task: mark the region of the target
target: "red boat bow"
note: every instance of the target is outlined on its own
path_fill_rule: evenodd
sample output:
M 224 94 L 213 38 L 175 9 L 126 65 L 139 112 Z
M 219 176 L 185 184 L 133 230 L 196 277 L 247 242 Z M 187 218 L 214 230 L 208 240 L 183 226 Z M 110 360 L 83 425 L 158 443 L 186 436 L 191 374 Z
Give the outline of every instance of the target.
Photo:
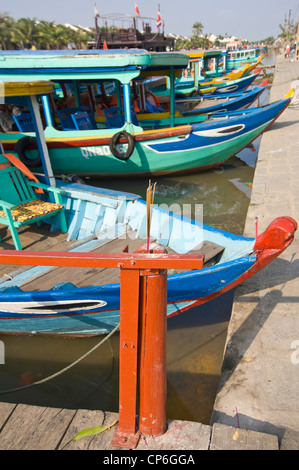
M 257 237 L 254 247 L 254 251 L 257 256 L 257 263 L 259 266 L 258 270 L 260 269 L 270 262 L 286 249 L 292 242 L 298 226 L 296 221 L 290 217 L 280 217 L 273 220 L 266 230 Z
M 276 258 L 292 243 L 297 227 L 297 223 L 292 217 L 278 217 L 272 221 L 266 230 L 257 237 L 256 242 L 254 246 L 253 253 L 256 257 L 256 260 L 252 266 L 239 277 L 221 289 L 194 302 L 193 307 L 203 304 L 236 287 L 248 279 L 262 269 Z M 186 310 L 190 307 L 180 310 L 182 311 Z

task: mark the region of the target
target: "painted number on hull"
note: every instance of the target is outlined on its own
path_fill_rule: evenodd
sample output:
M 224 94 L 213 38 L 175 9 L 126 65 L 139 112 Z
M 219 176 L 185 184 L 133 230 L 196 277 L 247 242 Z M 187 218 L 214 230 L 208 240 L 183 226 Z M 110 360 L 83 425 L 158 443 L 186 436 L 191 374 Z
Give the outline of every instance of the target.
M 80 148 L 82 156 L 86 158 L 89 158 L 95 156 L 108 156 L 112 155 L 109 146 L 96 146 L 82 147 Z M 125 154 L 125 153 L 127 149 L 127 144 L 118 144 L 116 147 L 119 152 L 123 154 Z

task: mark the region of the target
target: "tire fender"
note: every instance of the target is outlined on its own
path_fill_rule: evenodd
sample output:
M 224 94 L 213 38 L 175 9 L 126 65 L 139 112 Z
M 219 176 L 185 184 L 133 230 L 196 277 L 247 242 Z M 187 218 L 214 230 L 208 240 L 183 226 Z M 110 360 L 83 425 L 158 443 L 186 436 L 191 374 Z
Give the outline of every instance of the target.
M 133 136 L 129 133 L 125 131 L 120 131 L 112 136 L 109 145 L 111 153 L 117 158 L 124 161 L 128 160 L 132 154 L 135 146 L 135 140 Z M 128 147 L 126 151 L 125 154 L 119 152 L 116 147 L 123 137 L 128 145 Z
M 14 148 L 14 152 L 18 155 L 21 161 L 28 167 L 34 168 L 42 166 L 42 163 L 41 158 L 39 152 L 38 155 L 35 159 L 28 158 L 26 155 L 26 150 L 28 146 L 33 146 L 37 147 L 37 141 L 35 137 L 27 136 L 25 136 L 17 141 Z

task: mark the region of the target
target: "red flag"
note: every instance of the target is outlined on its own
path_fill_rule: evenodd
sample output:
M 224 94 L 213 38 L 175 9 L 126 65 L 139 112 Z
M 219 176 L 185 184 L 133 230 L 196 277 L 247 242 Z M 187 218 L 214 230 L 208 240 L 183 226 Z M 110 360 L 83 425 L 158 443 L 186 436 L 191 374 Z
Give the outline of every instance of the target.
M 138 15 L 140 15 L 138 7 L 136 2 L 135 4 L 135 7 L 136 15 L 140 16 Z
M 158 8 L 157 23 L 157 28 L 160 28 L 162 23 L 161 20 L 160 9 L 160 5 Z

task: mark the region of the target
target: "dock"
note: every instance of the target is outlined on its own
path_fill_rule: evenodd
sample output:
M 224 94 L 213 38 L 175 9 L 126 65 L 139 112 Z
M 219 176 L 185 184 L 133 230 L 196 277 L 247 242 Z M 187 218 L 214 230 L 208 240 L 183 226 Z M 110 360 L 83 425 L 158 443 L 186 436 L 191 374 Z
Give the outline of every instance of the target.
M 298 314 L 299 286 L 298 231 L 293 243 L 284 253 L 267 267 L 237 289 L 231 318 L 229 326 L 219 389 L 215 402 L 212 422 L 277 436 L 280 450 L 299 449 L 299 406 L 298 397 L 299 375 L 299 321 Z M 270 96 L 270 101 L 278 100 L 288 92 L 291 87 L 295 87 L 295 95 L 291 104 L 268 131 L 263 134 L 260 146 L 244 233 L 245 236 L 255 236 L 255 218 L 258 217 L 258 229 L 260 233 L 274 216 L 287 215 L 299 221 L 299 163 L 298 159 L 299 139 L 299 62 L 292 62 L 279 55 L 276 62 L 275 73 Z
M 299 448 L 299 409 L 298 400 L 299 332 L 296 305 L 299 299 L 298 233 L 293 243 L 278 259 L 237 289 L 224 354 L 221 378 L 210 425 L 193 422 L 174 420 L 168 421 L 166 432 L 160 436 L 150 437 L 140 435 L 133 449 L 143 451 L 155 450 L 163 452 L 210 450 L 286 450 Z M 255 235 L 255 221 L 258 216 L 258 231 L 262 232 L 273 218 L 288 215 L 299 221 L 299 163 L 297 157 L 299 142 L 299 62 L 292 62 L 279 55 L 276 63 L 274 80 L 271 88 L 270 101 L 281 99 L 292 86 L 297 89 L 292 104 L 264 134 L 261 141 L 244 234 L 251 237 Z M 0 402 L 0 450 L 94 450 L 107 451 L 122 450 L 111 445 L 117 425 L 118 414 L 104 411 L 59 409 Z M 102 432 L 94 433 L 79 440 L 73 440 L 78 433 L 86 429 L 100 426 L 108 427 Z

